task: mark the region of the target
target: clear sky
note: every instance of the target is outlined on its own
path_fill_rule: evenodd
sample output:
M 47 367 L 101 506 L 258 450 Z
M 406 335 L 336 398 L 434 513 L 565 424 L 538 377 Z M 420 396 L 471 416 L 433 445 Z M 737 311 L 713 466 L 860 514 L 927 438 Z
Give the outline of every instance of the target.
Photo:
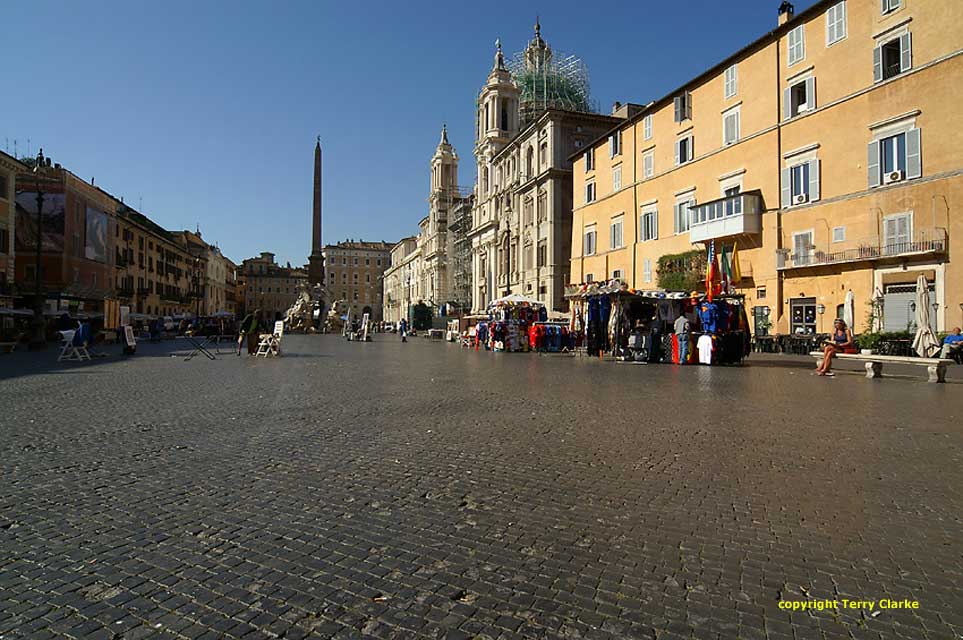
M 41 146 L 55 161 L 127 201 L 170 230 L 196 227 L 235 261 L 271 249 L 281 262 L 304 263 L 310 250 L 313 149 L 318 134 L 324 151 L 324 241 L 333 242 L 346 238 L 393 241 L 416 232 L 418 221 L 427 213 L 428 165 L 444 121 L 461 159 L 460 183 L 471 186 L 474 102 L 492 64 L 495 39 L 500 37 L 507 55 L 524 48 L 531 36 L 536 13 L 540 15 L 543 36 L 552 47 L 581 56 L 590 70 L 593 96 L 605 113 L 614 101 L 643 102 L 658 98 L 775 27 L 779 0 L 596 3 L 567 0 L 545 2 L 251 1 L 86 2 L 35 0 L 5 5 L 5 46 L 13 63 L 5 68 L 0 115 L 0 144 L 12 153 L 16 138 L 20 156 Z M 796 1 L 797 13 L 815 0 Z

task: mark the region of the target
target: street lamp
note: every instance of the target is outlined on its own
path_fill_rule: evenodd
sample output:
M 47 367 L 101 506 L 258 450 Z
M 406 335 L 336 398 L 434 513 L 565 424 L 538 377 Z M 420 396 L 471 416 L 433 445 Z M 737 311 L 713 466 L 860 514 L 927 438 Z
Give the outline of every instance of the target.
M 199 279 L 200 262 L 200 258 L 195 258 L 193 265 L 193 272 L 192 276 L 194 287 L 196 306 L 195 318 L 200 318 L 200 277 Z
M 35 273 L 35 306 L 34 331 L 29 344 L 30 349 L 39 349 L 44 347 L 46 342 L 43 316 L 44 298 L 42 291 L 41 261 L 42 253 L 42 234 L 43 226 L 42 215 L 44 200 L 43 186 L 41 182 L 42 174 L 46 162 L 41 148 L 38 153 L 33 170 L 36 188 L 37 216 L 37 229 Z

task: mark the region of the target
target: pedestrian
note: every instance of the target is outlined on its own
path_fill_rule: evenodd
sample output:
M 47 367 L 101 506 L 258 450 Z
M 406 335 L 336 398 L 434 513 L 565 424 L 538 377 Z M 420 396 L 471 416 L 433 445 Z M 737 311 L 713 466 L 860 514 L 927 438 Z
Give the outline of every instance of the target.
M 401 342 L 407 342 L 407 334 L 408 324 L 406 319 L 402 319 L 399 323 L 399 332 L 401 336 Z
M 248 313 L 244 318 L 241 323 L 237 346 L 237 355 L 241 356 L 241 349 L 243 341 L 247 338 L 247 347 L 249 355 L 253 355 L 256 351 L 257 342 L 258 320 L 260 309 L 256 309 L 253 313 Z
M 837 318 L 834 322 L 834 330 L 830 340 L 828 340 L 824 346 L 823 353 L 823 358 L 820 364 L 816 369 L 816 375 L 832 377 L 831 366 L 832 358 L 839 353 L 855 353 L 855 341 L 852 332 L 843 320 Z

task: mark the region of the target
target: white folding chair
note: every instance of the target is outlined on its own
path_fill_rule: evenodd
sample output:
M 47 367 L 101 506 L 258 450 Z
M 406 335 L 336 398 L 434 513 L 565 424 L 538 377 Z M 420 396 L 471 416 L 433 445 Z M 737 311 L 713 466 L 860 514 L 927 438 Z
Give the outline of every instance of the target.
M 261 356 L 265 357 L 272 356 L 280 356 L 280 346 L 283 335 L 284 325 L 284 321 L 275 321 L 274 330 L 272 334 L 261 334 L 255 357 Z
M 87 348 L 87 343 L 84 342 L 78 345 L 74 345 L 75 330 L 59 331 L 61 338 L 61 351 L 58 358 L 58 362 L 63 361 L 75 361 L 92 360 Z

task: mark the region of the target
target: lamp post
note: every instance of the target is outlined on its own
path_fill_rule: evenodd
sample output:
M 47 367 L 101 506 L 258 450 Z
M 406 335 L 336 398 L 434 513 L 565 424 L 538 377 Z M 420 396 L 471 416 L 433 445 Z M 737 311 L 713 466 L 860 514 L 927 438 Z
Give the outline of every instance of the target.
M 196 304 L 196 309 L 195 318 L 199 320 L 200 314 L 200 279 L 199 275 L 200 265 L 200 258 L 195 258 L 193 265 L 192 277 L 193 281 Z
M 35 306 L 34 331 L 29 344 L 30 349 L 42 349 L 45 345 L 45 330 L 43 316 L 44 296 L 42 292 L 42 277 L 41 270 L 43 222 L 42 215 L 44 200 L 43 186 L 41 182 L 42 174 L 46 162 L 41 148 L 38 153 L 33 171 L 35 180 L 36 190 L 37 216 L 37 229 L 35 273 Z

